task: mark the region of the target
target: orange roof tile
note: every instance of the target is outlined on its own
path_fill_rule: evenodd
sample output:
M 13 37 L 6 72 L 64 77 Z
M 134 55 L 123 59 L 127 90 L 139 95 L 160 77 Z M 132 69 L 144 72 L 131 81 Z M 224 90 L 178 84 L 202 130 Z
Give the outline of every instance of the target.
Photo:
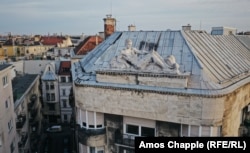
M 60 66 L 58 74 L 61 75 L 70 75 L 71 73 L 70 69 L 71 67 L 71 61 L 61 61 L 60 64 Z
M 88 37 L 77 46 L 76 46 L 75 50 L 75 54 L 78 55 L 83 55 L 87 54 L 87 52 L 91 51 L 93 49 L 104 40 L 99 36 L 90 36 Z

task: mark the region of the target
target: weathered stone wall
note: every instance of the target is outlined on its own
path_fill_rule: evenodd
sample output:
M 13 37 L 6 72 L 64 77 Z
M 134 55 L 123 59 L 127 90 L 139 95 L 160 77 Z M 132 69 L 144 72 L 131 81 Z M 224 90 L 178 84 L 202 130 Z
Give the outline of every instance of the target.
M 143 85 L 152 86 L 166 87 L 181 88 L 186 88 L 187 86 L 188 79 L 186 78 L 177 78 L 161 77 L 138 77 L 138 80 L 139 84 Z
M 95 75 L 97 76 L 96 79 L 97 82 L 113 83 L 126 84 L 136 84 L 136 76 L 134 75 L 110 75 L 100 74 Z
M 164 94 L 143 92 L 122 90 L 106 89 L 90 87 L 82 87 L 76 86 L 75 94 L 76 96 L 76 104 L 83 108 L 87 110 L 106 113 L 110 114 L 114 114 L 135 117 L 168 122 L 187 124 L 198 125 L 208 125 L 221 124 L 222 119 L 223 115 L 224 106 L 224 102 L 223 98 L 203 98 L 191 96 L 186 96 L 168 95 Z
M 250 82 L 242 87 L 236 90 L 231 94 L 226 96 L 225 98 L 224 107 L 224 111 L 223 120 L 222 125 L 223 123 L 222 130 L 222 135 L 225 136 L 238 136 L 239 132 L 238 130 L 240 126 L 241 120 L 241 113 L 242 109 L 250 103 Z
M 108 89 L 90 87 L 76 86 L 75 92 L 77 105 L 91 111 L 135 117 L 168 122 L 176 123 L 194 125 L 217 126 L 222 126 L 222 136 L 238 136 L 238 130 L 240 125 L 241 111 L 250 101 L 250 83 L 240 88 L 232 93 L 220 98 L 214 98 L 191 96 L 183 96 L 154 93 L 136 91 Z
M 106 135 L 105 134 L 101 134 L 103 135 L 91 136 L 87 139 L 87 146 L 97 147 L 100 146 L 104 146 L 105 145 Z
M 167 87 L 180 88 L 186 88 L 187 86 L 188 80 L 187 76 L 178 78 L 179 77 L 155 77 L 145 76 L 127 75 L 111 75 L 101 74 L 97 74 L 96 81 L 97 79 L 97 82 L 111 83 L 126 84 L 135 84 L 151 86 Z
M 105 114 L 104 117 L 105 121 L 105 125 L 107 129 L 106 133 L 107 137 L 107 143 L 106 141 L 107 147 L 105 152 L 117 152 L 115 145 L 115 132 L 116 134 L 117 130 L 121 130 L 118 132 L 123 133 L 122 128 L 123 130 L 123 120 L 122 116 L 117 115 Z

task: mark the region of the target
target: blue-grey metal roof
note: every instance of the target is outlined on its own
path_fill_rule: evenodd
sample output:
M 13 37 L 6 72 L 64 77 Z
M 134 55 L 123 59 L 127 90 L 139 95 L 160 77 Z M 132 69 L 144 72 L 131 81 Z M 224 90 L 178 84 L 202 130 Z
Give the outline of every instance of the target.
M 215 95 L 228 93 L 237 88 L 241 84 L 244 84 L 250 81 L 250 74 L 249 70 L 250 66 L 250 52 L 246 46 L 233 35 L 225 36 L 227 35 L 218 35 L 214 36 L 209 34 L 204 31 L 172 31 L 169 30 L 165 31 L 134 31 L 116 32 L 98 46 L 84 57 L 79 62 L 72 65 L 72 72 L 76 85 L 82 85 L 101 86 L 107 88 L 109 87 L 120 88 L 153 90 L 157 91 L 160 90 L 166 92 L 177 92 L 185 94 L 192 94 Z M 134 48 L 141 50 L 146 50 L 153 46 L 159 55 L 164 58 L 168 57 L 169 55 L 173 55 L 180 67 L 179 69 L 181 73 L 190 73 L 190 76 L 187 89 L 176 89 L 165 87 L 148 87 L 137 85 L 131 85 L 108 83 L 104 83 L 96 82 L 96 71 L 108 71 L 113 69 L 110 66 L 110 62 L 113 58 L 121 53 L 121 50 L 125 48 L 125 42 L 126 38 L 132 40 Z M 239 85 L 235 85 L 238 81 Z M 121 69 L 121 71 L 127 72 L 126 71 Z M 152 44 L 150 45 L 144 45 L 146 44 Z
M 12 65 L 10 64 L 0 64 L 0 71 L 3 70 L 8 67 Z
M 201 68 L 201 66 L 197 60 L 195 56 L 190 49 L 182 35 L 181 31 L 141 31 L 133 32 L 128 31 L 124 32 L 117 32 L 113 34 L 110 38 L 105 41 L 106 42 L 101 44 L 81 60 L 81 64 L 83 69 L 87 72 L 92 72 L 93 74 L 96 70 L 105 69 L 109 69 L 110 66 L 109 63 L 111 59 L 120 54 L 121 50 L 125 48 L 125 43 L 126 39 L 131 39 L 133 42 L 133 47 L 142 50 L 147 50 L 148 46 L 144 47 L 145 41 L 147 44 L 158 45 L 155 49 L 161 57 L 165 58 L 170 55 L 174 55 L 176 61 L 180 66 L 180 72 L 190 72 L 194 70 L 192 73 L 196 73 L 197 69 Z
M 24 95 L 25 91 L 26 93 L 27 91 L 31 86 L 34 82 L 35 80 L 39 78 L 39 75 L 37 74 L 26 74 L 23 76 L 19 76 L 15 77 L 12 81 L 12 87 L 14 99 L 15 107 L 19 104 L 15 102 L 17 101 L 15 100 L 17 100 Z
M 249 76 L 250 66 L 250 51 L 233 35 L 212 35 L 208 34 L 204 31 L 185 31 L 184 33 L 186 39 L 190 45 L 194 54 L 195 54 L 204 67 L 206 71 L 206 75 L 210 78 L 215 82 L 221 84 L 228 82 L 230 84 L 234 82 L 237 77 L 244 76 Z
M 47 81 L 53 81 L 57 80 L 56 72 L 55 71 L 55 67 L 54 69 L 55 66 L 51 63 L 47 65 L 43 74 L 41 78 L 42 80 Z
M 239 35 L 235 36 L 237 37 L 239 41 L 241 41 L 250 51 L 250 35 Z

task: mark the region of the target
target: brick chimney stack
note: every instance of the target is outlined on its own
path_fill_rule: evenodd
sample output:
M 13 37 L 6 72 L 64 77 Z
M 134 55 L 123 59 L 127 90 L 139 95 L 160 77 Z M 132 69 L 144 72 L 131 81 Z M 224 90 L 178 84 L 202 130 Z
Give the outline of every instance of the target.
M 113 34 L 116 30 L 116 19 L 111 17 L 113 16 L 110 14 L 109 14 L 105 17 L 107 18 L 102 19 L 104 20 L 104 36 L 106 40 L 111 34 Z

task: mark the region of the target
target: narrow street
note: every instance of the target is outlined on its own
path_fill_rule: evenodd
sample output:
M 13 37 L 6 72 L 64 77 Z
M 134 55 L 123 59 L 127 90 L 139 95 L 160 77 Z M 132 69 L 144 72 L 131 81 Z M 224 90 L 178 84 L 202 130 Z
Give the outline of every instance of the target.
M 71 153 L 72 147 L 71 142 L 72 144 L 72 131 L 70 127 L 68 126 L 63 126 L 62 131 L 63 132 L 55 132 L 47 133 L 47 138 L 45 140 L 43 149 L 42 153 Z

